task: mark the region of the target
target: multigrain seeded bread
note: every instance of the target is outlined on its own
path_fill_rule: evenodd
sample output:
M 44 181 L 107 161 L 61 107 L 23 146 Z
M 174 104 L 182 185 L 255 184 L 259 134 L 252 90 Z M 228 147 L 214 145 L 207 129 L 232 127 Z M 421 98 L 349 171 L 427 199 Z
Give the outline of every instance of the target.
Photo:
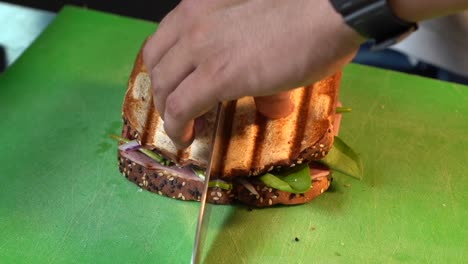
M 163 168 L 149 168 L 124 156 L 122 151 L 119 151 L 118 155 L 119 163 L 119 169 L 127 179 L 141 187 L 143 189 L 175 199 L 200 201 L 204 185 L 202 179 L 196 180 L 192 178 L 187 178 Z M 209 188 L 209 192 L 214 194 L 208 196 L 208 202 L 219 204 L 229 204 L 234 201 L 235 193 L 231 191 L 224 190 L 218 187 Z
M 253 98 L 245 97 L 238 100 L 224 103 L 222 113 L 226 119 L 233 122 L 225 122 L 222 133 L 229 136 L 223 138 L 222 145 L 225 147 L 218 163 L 222 165 L 217 167 L 215 173 L 223 178 L 230 178 L 242 176 L 255 176 L 260 175 L 276 167 L 308 162 L 321 159 L 327 154 L 333 143 L 333 124 L 341 72 L 308 87 L 296 88 L 292 93 L 292 99 L 295 105 L 294 112 L 287 117 L 273 120 L 265 117 L 257 113 Z M 207 165 L 215 116 L 214 109 L 205 116 L 205 125 L 203 130 L 197 131 L 195 140 L 190 147 L 182 151 L 177 151 L 169 138 L 164 131 L 163 122 L 153 104 L 151 89 L 151 81 L 144 65 L 141 52 L 137 58 L 130 78 L 127 92 L 125 96 L 122 113 L 129 126 L 135 131 L 133 135 L 145 148 L 153 149 L 181 165 L 193 164 L 204 169 Z
M 244 204 L 256 207 L 264 207 L 281 204 L 286 205 L 300 204 L 308 202 L 323 193 L 329 188 L 332 179 L 330 173 L 321 177 L 314 179 L 311 178 L 312 183 L 312 187 L 309 191 L 299 194 L 294 194 L 268 187 L 260 181 L 251 177 L 247 179 L 257 191 L 259 195 L 255 195 L 248 190 L 241 184 L 235 180 L 233 182 L 233 189 L 228 191 L 217 187 L 210 187 L 208 190 L 207 202 L 217 204 L 230 204 L 239 201 Z M 118 154 L 119 165 L 119 169 L 128 180 L 148 191 L 172 198 L 186 201 L 191 200 L 196 201 L 200 201 L 202 195 L 203 185 L 204 181 L 184 178 L 175 173 L 170 173 L 162 169 L 149 168 L 145 166 L 138 164 L 122 155 L 120 150 Z

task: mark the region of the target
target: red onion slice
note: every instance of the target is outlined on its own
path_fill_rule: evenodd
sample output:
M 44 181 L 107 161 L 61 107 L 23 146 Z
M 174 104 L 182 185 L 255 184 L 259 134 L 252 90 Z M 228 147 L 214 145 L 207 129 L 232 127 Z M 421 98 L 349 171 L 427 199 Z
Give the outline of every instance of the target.
M 128 142 L 123 144 L 119 145 L 118 149 L 124 151 L 129 151 L 136 150 L 142 147 L 141 146 L 137 141 L 138 140 L 132 140 Z
M 126 152 L 121 150 L 120 154 L 124 157 L 131 160 L 131 161 L 150 169 L 165 170 L 171 173 L 176 175 L 181 178 L 190 179 L 203 182 L 203 180 L 199 177 L 188 167 L 166 166 L 163 165 L 142 153 L 138 151 L 130 151 Z

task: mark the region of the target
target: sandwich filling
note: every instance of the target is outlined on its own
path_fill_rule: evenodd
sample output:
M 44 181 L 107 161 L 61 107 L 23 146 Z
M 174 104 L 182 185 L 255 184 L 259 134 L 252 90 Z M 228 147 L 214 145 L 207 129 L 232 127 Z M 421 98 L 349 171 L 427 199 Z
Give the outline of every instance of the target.
M 112 138 L 123 143 L 119 149 L 122 156 L 136 163 L 149 169 L 163 170 L 183 178 L 203 182 L 205 177 L 204 173 L 204 169 L 192 164 L 181 166 L 176 164 L 159 153 L 144 148 L 135 140 L 128 139 L 115 135 L 111 135 Z M 329 170 L 327 167 L 315 162 L 308 164 L 303 164 L 296 166 L 285 168 L 280 167 L 274 168 L 269 172 L 258 177 L 266 186 L 291 193 L 303 193 L 307 191 L 312 187 L 311 183 L 318 178 L 329 176 Z M 232 183 L 218 178 L 209 182 L 209 187 L 217 187 L 226 190 L 230 190 L 233 188 Z M 255 195 L 256 190 L 249 185 L 249 177 L 240 177 L 235 180 L 243 185 Z M 125 148 L 125 145 L 135 147 Z

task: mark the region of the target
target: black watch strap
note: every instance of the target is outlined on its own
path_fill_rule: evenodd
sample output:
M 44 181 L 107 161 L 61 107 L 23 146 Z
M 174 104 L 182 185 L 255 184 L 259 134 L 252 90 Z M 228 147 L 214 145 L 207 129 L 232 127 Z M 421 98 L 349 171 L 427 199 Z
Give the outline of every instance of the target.
M 341 14 L 347 24 L 363 36 L 369 39 L 373 39 L 375 42 L 374 49 L 382 49 L 394 44 L 410 33 L 417 29 L 417 24 L 412 22 L 405 21 L 397 17 L 389 5 L 387 0 L 329 0 L 337 12 Z

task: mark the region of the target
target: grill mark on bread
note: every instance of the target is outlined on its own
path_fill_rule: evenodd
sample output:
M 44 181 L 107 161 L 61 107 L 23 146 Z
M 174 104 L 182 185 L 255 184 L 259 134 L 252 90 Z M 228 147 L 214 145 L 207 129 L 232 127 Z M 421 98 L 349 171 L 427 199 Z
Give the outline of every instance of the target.
M 268 119 L 261 114 L 257 111 L 256 110 L 255 124 L 256 123 L 258 128 L 257 133 L 255 136 L 254 146 L 253 148 L 251 160 L 251 170 L 253 170 L 254 175 L 258 169 L 262 169 L 259 164 L 261 163 L 261 155 L 263 150 L 265 137 L 266 127 L 267 127 Z
M 232 121 L 234 116 L 235 116 L 237 101 L 230 101 L 220 106 L 224 108 L 221 113 L 222 115 L 220 121 L 223 122 L 222 127 L 222 132 L 220 136 L 220 145 L 219 143 L 220 148 L 218 157 L 220 157 L 219 163 L 218 161 L 216 165 L 218 165 L 214 169 L 215 172 L 214 175 L 220 175 L 224 171 L 226 160 L 227 153 L 230 146 L 230 140 L 232 132 L 233 127 L 233 123 Z
M 298 157 L 293 155 L 297 155 L 300 152 L 302 141 L 304 138 L 308 117 L 313 86 L 308 86 L 303 89 L 300 100 L 298 112 L 298 116 L 296 120 L 303 120 L 300 122 L 296 122 L 295 134 L 292 137 L 293 142 L 291 142 L 291 150 L 289 154 L 289 160 L 293 160 Z
M 148 143 L 148 138 L 152 136 L 156 130 L 156 128 L 159 122 L 159 118 L 154 118 L 155 114 L 155 109 L 152 97 L 151 96 L 150 105 L 148 111 L 143 129 L 143 133 L 141 135 L 141 141 L 144 145 L 147 141 Z

